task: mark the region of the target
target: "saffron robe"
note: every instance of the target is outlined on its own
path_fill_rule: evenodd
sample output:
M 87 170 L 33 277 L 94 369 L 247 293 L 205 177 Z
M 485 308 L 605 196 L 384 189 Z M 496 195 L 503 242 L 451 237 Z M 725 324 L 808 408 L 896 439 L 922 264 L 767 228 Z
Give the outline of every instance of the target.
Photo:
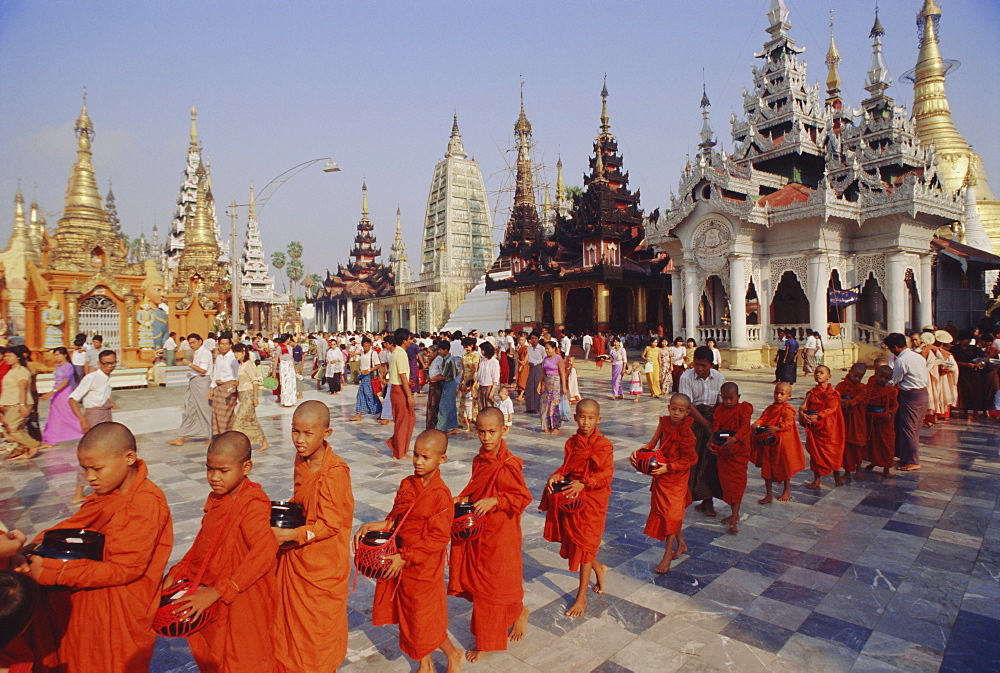
M 895 449 L 895 416 L 899 406 L 898 401 L 898 389 L 894 386 L 879 386 L 873 382 L 868 385 L 867 405 L 886 408 L 884 413 L 867 413 L 868 429 L 868 453 L 867 457 L 873 465 L 885 468 L 893 468 Z
M 321 468 L 314 473 L 303 458 L 296 456 L 294 467 L 294 493 L 292 501 L 303 505 L 307 524 L 297 529 L 297 546 L 279 551 L 277 574 L 279 600 L 274 632 L 274 644 L 279 673 L 290 671 L 301 673 L 336 670 L 346 656 L 348 633 L 347 603 L 351 562 L 350 550 L 354 505 L 349 466 L 325 444 Z
M 660 476 L 654 476 L 652 480 L 650 510 L 644 530 L 645 535 L 663 541 L 669 536 L 680 532 L 686 507 L 692 502 L 691 494 L 688 486 L 689 471 L 698 461 L 695 436 L 692 429 L 694 419 L 688 415 L 679 425 L 672 424 L 668 416 L 662 416 L 658 422 L 664 433 L 657 450 L 663 455 L 668 472 Z
M 232 493 L 222 496 L 210 495 L 205 505 L 201 528 L 187 554 L 171 571 L 172 577 L 194 579 L 203 566 L 213 541 L 222 529 L 218 544 L 209 561 L 201 583 L 215 588 L 222 597 L 215 603 L 215 614 L 207 626 L 187 638 L 199 670 L 217 673 L 271 673 L 275 668 L 272 633 L 277 597 L 275 573 L 278 545 L 270 526 L 270 500 L 258 483 L 246 479 Z
M 580 496 L 585 500 L 575 512 L 561 512 L 551 505 L 551 499 L 547 491 L 542 495 L 540 509 L 546 511 L 544 538 L 549 541 L 561 543 L 560 556 L 568 561 L 570 571 L 577 572 L 581 564 L 595 561 L 605 528 L 614 470 L 614 445 L 595 428 L 590 437 L 575 433 L 564 444 L 564 463 L 553 475 L 566 480 L 579 480 L 585 485 L 584 491 Z
M 76 513 L 53 528 L 92 529 L 105 535 L 104 561 L 43 559 L 39 585 L 66 587 L 72 590 L 44 591 L 35 619 L 27 634 L 36 658 L 36 671 L 52 669 L 69 673 L 135 673 L 148 671 L 156 639 L 152 624 L 159 603 L 164 572 L 172 547 L 173 535 L 170 511 L 164 494 L 149 478 L 145 462 L 138 459 L 136 476 L 126 492 L 116 490 L 106 495 L 90 495 Z M 53 637 L 55 642 L 44 648 L 43 642 Z M 44 534 L 39 534 L 33 542 L 40 543 Z
M 846 378 L 837 384 L 836 389 L 841 397 L 841 406 L 844 418 L 845 428 L 845 446 L 843 464 L 844 469 L 849 472 L 854 472 L 860 467 L 867 443 L 867 424 L 866 411 L 868 386 L 863 383 L 854 384 Z
M 824 386 L 818 385 L 808 391 L 802 407 L 804 411 L 816 411 L 814 418 L 818 421 L 814 424 L 803 424 L 806 435 L 806 450 L 810 457 L 810 468 L 816 475 L 825 476 L 841 469 L 843 465 L 845 442 L 845 426 L 839 393 L 828 383 Z
M 726 431 L 735 433 L 737 440 L 730 450 L 723 452 L 718 445 L 714 445 L 718 452 L 716 456 L 719 480 L 722 487 L 724 501 L 731 506 L 741 502 L 747 486 L 748 464 L 750 460 L 750 428 L 753 406 L 748 402 L 741 402 L 733 408 L 728 408 L 721 404 L 717 405 L 713 417 L 713 432 Z
M 448 615 L 444 571 L 454 512 L 452 494 L 442 479 L 437 470 L 425 487 L 420 477 L 410 476 L 402 480 L 387 520 L 396 521 L 403 544 L 401 553 L 407 564 L 396 578 L 377 580 L 372 613 L 372 625 L 399 624 L 399 647 L 410 659 L 419 660 L 440 647 L 447 636 Z M 413 506 L 405 520 L 400 519 Z
M 756 458 L 755 465 L 761 468 L 761 478 L 776 481 L 787 481 L 804 468 L 805 464 L 803 449 L 795 419 L 797 411 L 790 403 L 786 402 L 782 404 L 770 404 L 752 426 L 774 426 L 778 428 L 774 434 L 776 441 L 772 444 L 763 447 Z
M 509 452 L 503 440 L 496 456 L 482 448 L 472 462 L 472 474 L 469 482 L 461 492 L 462 499 L 474 502 L 487 497 L 495 497 L 499 503 L 486 514 L 481 534 L 472 540 L 452 540 L 448 594 L 465 598 L 473 603 L 470 631 L 475 637 L 478 651 L 498 651 L 507 649 L 507 632 L 523 611 L 523 576 L 521 516 L 532 499 L 523 475 L 523 461 Z

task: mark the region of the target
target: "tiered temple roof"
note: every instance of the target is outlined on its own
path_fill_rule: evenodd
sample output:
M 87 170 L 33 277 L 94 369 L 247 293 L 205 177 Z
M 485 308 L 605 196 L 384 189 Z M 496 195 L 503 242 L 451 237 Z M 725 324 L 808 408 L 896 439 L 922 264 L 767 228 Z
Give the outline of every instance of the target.
M 389 259 L 389 265 L 395 279 L 396 293 L 401 294 L 405 293 L 408 285 L 412 282 L 412 272 L 408 262 L 401 227 L 401 210 L 397 208 L 397 218 L 395 238 L 391 247 L 391 251 Z
M 180 254 L 177 265 L 173 272 L 172 291 L 187 293 L 195 291 L 219 292 L 228 273 L 227 264 L 222 258 L 219 244 L 215 234 L 211 213 L 213 200 L 207 170 L 202 162 L 195 171 L 196 191 L 196 206 L 194 218 L 186 224 L 184 235 L 184 247 Z
M 241 260 L 240 299 L 245 302 L 284 303 L 288 301 L 287 295 L 275 292 L 274 280 L 270 274 L 261 239 L 256 213 L 254 188 L 251 184 L 250 189 L 249 212 L 246 235 Z

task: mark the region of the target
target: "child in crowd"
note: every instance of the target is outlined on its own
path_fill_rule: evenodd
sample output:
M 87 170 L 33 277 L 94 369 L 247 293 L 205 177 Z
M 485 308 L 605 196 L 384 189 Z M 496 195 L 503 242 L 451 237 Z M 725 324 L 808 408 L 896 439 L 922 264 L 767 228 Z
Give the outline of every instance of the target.
M 399 624 L 399 647 L 409 657 L 420 662 L 419 673 L 432 673 L 431 653 L 440 648 L 448 658 L 448 673 L 456 673 L 461 669 L 462 655 L 447 635 L 448 615 L 444 573 L 454 509 L 452 495 L 440 474 L 440 465 L 447 460 L 447 435 L 437 429 L 423 431 L 414 442 L 413 453 L 414 474 L 403 479 L 397 492 L 392 509 L 384 521 L 363 524 L 354 536 L 354 545 L 369 531 L 398 529 L 398 537 L 404 541 L 399 552 L 387 557 L 392 563 L 385 577 L 377 582 L 372 613 L 373 626 Z
M 860 479 L 862 475 L 862 463 L 867 443 L 867 422 L 866 409 L 868 388 L 862 381 L 867 367 L 862 363 L 854 363 L 842 381 L 837 384 L 836 389 L 841 397 L 841 404 L 845 425 L 845 445 L 843 465 L 847 479 L 853 477 Z
M 631 372 L 631 380 L 630 393 L 633 397 L 636 404 L 643 393 L 642 382 L 642 365 L 639 363 L 634 363 Z
M 510 396 L 506 385 L 500 385 L 498 396 L 499 397 L 498 408 L 502 412 L 504 420 L 504 425 L 508 428 L 512 426 L 513 422 L 514 406 L 513 401 Z
M 148 669 L 156 639 L 152 625 L 159 601 L 163 575 L 170 554 L 173 538 L 171 515 L 163 492 L 149 479 L 146 464 L 138 458 L 135 437 L 125 425 L 112 422 L 98 423 L 85 434 L 77 447 L 77 458 L 93 491 L 75 514 L 52 528 L 88 529 L 104 534 L 105 561 L 53 559 L 35 555 L 17 568 L 45 586 L 58 586 L 66 591 L 47 591 L 44 602 L 45 620 L 36 619 L 28 630 L 43 630 L 30 640 L 53 643 L 53 648 L 35 652 L 37 670 L 123 673 Z M 44 531 L 36 537 L 28 551 L 43 540 Z
M 595 593 L 604 594 L 607 566 L 596 559 L 605 527 L 614 471 L 614 448 L 612 442 L 599 433 L 600 405 L 594 399 L 583 399 L 576 406 L 575 420 L 579 429 L 564 444 L 564 463 L 548 479 L 540 507 L 546 514 L 544 536 L 546 540 L 561 543 L 560 556 L 568 561 L 570 572 L 580 571 L 579 585 L 575 601 L 565 614 L 571 617 L 581 617 L 586 610 L 591 570 L 596 574 Z M 569 481 L 570 485 L 563 493 L 569 497 L 585 497 L 579 509 L 571 512 L 561 512 L 552 503 L 552 485 L 559 481 Z
M 750 459 L 750 427 L 753 408 L 749 402 L 741 402 L 739 388 L 735 382 L 726 382 L 720 388 L 720 402 L 713 413 L 713 437 L 708 448 L 717 458 L 717 468 L 725 502 L 731 506 L 731 515 L 719 521 L 728 525 L 730 533 L 737 534 L 740 508 L 747 484 L 748 463 Z M 727 433 L 729 437 L 720 443 L 716 441 L 717 434 L 721 432 Z
M 831 376 L 830 369 L 823 364 L 814 367 L 813 373 L 816 386 L 807 392 L 806 397 L 799 410 L 798 421 L 806 430 L 806 450 L 810 457 L 810 468 L 814 476 L 814 480 L 807 484 L 807 488 L 820 489 L 822 476 L 833 474 L 835 486 L 841 486 L 845 483 L 840 471 L 844 461 L 845 439 L 845 425 L 841 405 L 840 394 L 828 383 Z
M 259 485 L 247 477 L 253 467 L 250 442 L 242 432 L 228 431 L 218 436 L 209 446 L 206 461 L 208 483 L 212 491 L 205 505 L 201 528 L 187 554 L 168 573 L 163 583 L 164 590 L 180 579 L 194 579 L 204 567 L 203 584 L 196 592 L 176 601 L 176 611 L 195 621 L 204 610 L 217 603 L 215 614 L 206 626 L 186 638 L 200 670 L 222 673 L 271 672 L 275 667 L 272 632 L 277 594 L 274 572 L 276 567 L 278 546 L 270 527 L 270 500 Z
M 354 507 L 349 466 L 326 442 L 331 433 L 329 407 L 320 401 L 311 400 L 301 403 L 295 410 L 292 420 L 292 440 L 295 448 L 293 501 L 303 506 L 306 525 L 293 529 L 271 528 L 280 548 L 277 571 L 278 593 L 278 612 L 274 622 L 275 652 L 278 673 L 335 670 L 346 656 L 348 632 L 347 603 L 351 562 L 350 541 Z
M 792 477 L 805 467 L 804 455 L 800 437 L 795 422 L 796 410 L 789 402 L 792 392 L 791 383 L 780 382 L 775 385 L 773 396 L 774 401 L 752 425 L 752 432 L 758 432 L 756 428 L 761 428 L 760 435 L 755 437 L 754 456 L 755 465 L 761 468 L 761 475 L 765 482 L 765 497 L 759 500 L 759 504 L 768 504 L 773 502 L 772 486 L 774 482 L 782 482 L 783 490 L 778 500 L 783 502 L 791 500 L 790 485 Z
M 894 462 L 895 444 L 895 416 L 898 409 L 898 389 L 894 386 L 889 385 L 893 375 L 892 368 L 884 364 L 876 370 L 868 387 L 866 405 L 869 465 L 865 469 L 872 472 L 876 467 L 883 467 L 883 477 L 888 478 L 892 477 L 891 470 Z
M 471 631 L 475 638 L 475 648 L 466 651 L 466 659 L 473 663 L 480 660 L 485 652 L 507 650 L 507 640 L 516 641 L 523 639 L 529 613 L 523 602 L 522 543 L 521 516 L 532 499 L 523 475 L 523 461 L 508 450 L 505 439 L 508 431 L 500 409 L 489 407 L 480 411 L 475 422 L 481 446 L 473 460 L 471 478 L 459 495 L 455 497 L 455 502 L 473 501 L 475 505 L 475 515 L 483 518 L 482 531 L 477 537 L 467 540 L 452 540 L 448 593 L 472 601 Z
M 579 382 L 577 370 L 575 368 L 575 357 L 570 356 L 566 358 L 565 364 L 567 377 L 568 399 L 569 403 L 575 403 L 580 401 L 581 397 L 579 389 Z
M 473 389 L 471 386 L 466 388 L 459 387 L 460 401 L 460 416 L 459 420 L 462 427 L 465 432 L 471 432 L 473 428 L 471 420 L 474 412 L 475 400 Z
M 653 448 L 659 441 L 658 450 L 663 459 L 662 464 L 653 471 L 650 510 L 643 534 L 655 539 L 665 541 L 665 550 L 661 560 L 654 570 L 658 573 L 668 573 L 672 560 L 678 559 L 688 548 L 684 540 L 682 526 L 686 508 L 692 501 L 688 483 L 690 470 L 698 461 L 695 437 L 692 428 L 694 420 L 689 414 L 691 403 L 687 395 L 678 393 L 671 396 L 667 416 L 660 417 L 658 426 L 651 441 L 639 450 Z M 630 458 L 632 466 L 637 467 L 635 451 Z

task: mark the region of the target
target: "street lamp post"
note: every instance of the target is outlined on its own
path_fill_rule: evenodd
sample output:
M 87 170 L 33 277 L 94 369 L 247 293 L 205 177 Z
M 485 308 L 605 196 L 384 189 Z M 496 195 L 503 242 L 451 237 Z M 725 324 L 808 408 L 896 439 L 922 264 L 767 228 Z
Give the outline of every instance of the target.
M 231 220 L 230 255 L 231 297 L 231 330 L 235 331 L 238 327 L 240 292 L 239 263 L 237 256 L 238 235 L 237 230 L 237 207 L 250 207 L 250 204 L 239 204 L 233 199 L 230 204 L 229 213 Z M 255 203 L 258 210 L 263 210 L 269 200 L 283 184 L 305 169 L 321 161 L 326 161 L 322 171 L 329 174 L 341 171 L 336 161 L 329 157 L 324 157 L 303 162 L 281 173 L 266 184 L 260 191 L 261 196 Z M 270 194 L 266 194 L 267 189 L 277 182 Z

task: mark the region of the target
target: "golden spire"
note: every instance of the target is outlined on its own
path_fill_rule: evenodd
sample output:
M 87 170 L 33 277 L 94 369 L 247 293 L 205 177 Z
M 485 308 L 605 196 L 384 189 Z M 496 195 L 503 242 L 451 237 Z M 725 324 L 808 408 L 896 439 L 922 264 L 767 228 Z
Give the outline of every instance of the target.
M 107 220 L 100 194 L 97 187 L 92 160 L 91 146 L 94 135 L 94 129 L 87 110 L 85 97 L 80 114 L 76 122 L 75 131 L 77 138 L 77 161 L 72 170 L 64 203 L 64 219 L 72 216 L 76 216 L 99 220 L 101 224 L 110 229 L 110 224 Z
M 200 245 L 208 245 L 215 247 L 216 243 L 212 224 L 210 220 L 209 208 L 207 198 L 207 172 L 203 163 L 200 163 L 196 172 L 197 190 L 195 215 L 191 227 L 185 231 L 185 246 L 183 255 L 194 251 Z
M 26 238 L 28 233 L 25 219 L 24 208 L 24 201 L 20 186 L 18 186 L 15 196 L 15 212 L 13 229 L 11 238 Z
M 33 196 L 30 208 L 30 213 L 27 231 L 31 245 L 36 250 L 40 250 L 42 235 L 39 220 L 39 208 L 37 198 Z
M 520 101 L 520 113 L 515 125 L 515 135 L 525 134 L 530 135 L 532 131 L 530 123 L 527 118 L 524 108 L 523 91 L 524 82 L 521 82 Z
M 602 100 L 601 125 L 601 136 L 602 138 L 610 136 L 610 129 L 609 116 L 607 104 L 608 91 L 606 85 L 606 73 L 604 77 L 604 82 L 601 93 Z
M 834 10 L 830 9 L 830 39 L 829 48 L 826 57 L 825 62 L 828 67 L 827 88 L 827 92 L 831 99 L 839 97 L 841 86 L 841 79 L 839 73 L 838 67 L 842 59 L 834 39 Z
M 367 188 L 366 181 L 363 181 L 362 191 L 363 193 L 362 216 L 362 220 L 369 220 L 369 210 L 367 192 Z
M 606 179 L 604 174 L 605 170 L 602 156 L 603 154 L 603 150 L 600 141 L 595 142 L 596 155 L 594 173 L 594 181 L 605 181 Z
M 950 67 L 941 57 L 937 31 L 942 9 L 933 0 L 925 0 L 923 8 L 917 18 L 917 23 L 921 33 L 920 49 L 914 75 L 914 92 L 913 117 L 918 135 L 922 143 L 933 144 L 939 154 L 951 152 L 970 153 L 969 145 L 954 126 L 945 89 L 945 76 Z
M 249 219 L 256 219 L 256 211 L 255 200 L 254 185 L 252 181 L 250 186 L 249 207 Z
M 565 189 L 562 170 L 563 164 L 560 156 L 557 161 L 556 201 L 558 203 L 562 201 Z
M 199 142 L 198 139 L 198 135 L 196 123 L 197 113 L 195 106 L 192 104 L 191 111 L 190 140 L 191 147 L 197 147 Z

